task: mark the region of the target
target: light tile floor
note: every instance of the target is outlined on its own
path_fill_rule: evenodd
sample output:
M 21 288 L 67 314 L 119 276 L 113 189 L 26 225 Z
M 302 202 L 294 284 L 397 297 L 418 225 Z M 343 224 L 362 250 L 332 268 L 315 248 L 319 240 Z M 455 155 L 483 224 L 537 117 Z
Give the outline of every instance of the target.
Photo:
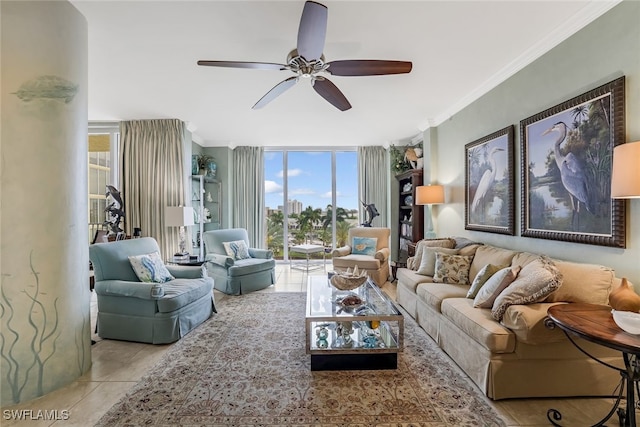
M 143 377 L 147 369 L 155 365 L 171 345 L 155 345 L 108 340 L 103 340 L 95 336 L 91 337 L 97 341 L 92 347 L 92 369 L 78 380 L 68 386 L 32 401 L 9 407 L 3 407 L 0 423 L 3 427 L 14 426 L 24 427 L 37 426 L 52 426 L 61 427 L 80 426 L 84 427 L 94 425 L 106 411 L 118 401 L 120 397 Z M 562 426 L 580 426 L 591 425 L 604 416 L 612 406 L 614 399 L 590 398 L 575 398 L 573 399 L 513 399 L 494 402 L 489 401 L 503 418 L 508 426 L 549 426 L 546 416 L 547 410 L 552 407 L 559 410 L 563 414 Z M 290 269 L 287 264 L 278 264 L 276 269 L 277 281 L 276 285 L 259 292 L 304 292 L 308 274 L 325 274 L 325 270 L 321 269 L 307 273 L 303 271 Z M 67 420 L 51 421 L 20 421 L 7 419 L 7 410 L 43 410 L 68 410 L 70 415 Z M 382 289 L 395 299 L 396 286 L 388 281 Z M 95 324 L 97 304 L 93 293 L 91 308 L 92 316 L 92 331 Z M 230 297 L 216 291 L 216 301 Z M 618 424 L 615 415 L 608 425 Z M 330 269 L 329 262 L 326 269 Z

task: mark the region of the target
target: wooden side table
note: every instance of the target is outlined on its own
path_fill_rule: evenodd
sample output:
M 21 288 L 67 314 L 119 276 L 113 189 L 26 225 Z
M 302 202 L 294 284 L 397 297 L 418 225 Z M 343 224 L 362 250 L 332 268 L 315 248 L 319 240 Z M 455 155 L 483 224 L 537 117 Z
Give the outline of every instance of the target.
M 391 261 L 390 264 L 391 267 L 392 281 L 396 281 L 397 279 L 397 269 L 400 268 L 406 268 L 408 262 L 404 261 Z
M 610 419 L 617 410 L 620 426 L 636 426 L 635 407 L 635 389 L 640 381 L 640 336 L 627 333 L 618 327 L 614 321 L 610 306 L 580 303 L 567 303 L 553 306 L 549 308 L 546 326 L 551 329 L 559 326 L 571 342 L 581 351 L 594 360 L 619 372 L 622 377 L 620 387 L 620 392 L 612 409 L 605 417 L 593 426 L 603 426 L 606 421 Z M 622 352 L 625 369 L 621 369 L 617 367 L 601 361 L 584 350 L 574 341 L 573 336 L 577 336 L 591 342 Z M 561 420 L 562 416 L 557 409 L 549 409 L 546 416 L 553 426 L 561 426 L 554 421 Z M 626 409 L 619 408 L 626 387 Z
M 174 257 L 173 257 L 166 261 L 169 264 L 188 266 L 202 266 L 205 262 L 204 260 L 200 260 L 197 258 L 188 258 L 182 259 Z

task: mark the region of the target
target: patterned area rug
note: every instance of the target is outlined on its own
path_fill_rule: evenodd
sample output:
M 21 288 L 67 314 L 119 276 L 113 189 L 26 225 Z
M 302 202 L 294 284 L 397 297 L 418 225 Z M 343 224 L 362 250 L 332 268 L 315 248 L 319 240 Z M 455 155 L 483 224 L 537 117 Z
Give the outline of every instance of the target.
M 97 426 L 186 425 L 231 426 L 302 426 L 321 425 L 344 426 L 504 426 L 485 398 L 412 319 L 405 314 L 405 349 L 398 356 L 398 370 L 360 371 L 310 371 L 310 356 L 305 353 L 304 311 L 305 293 L 253 293 L 247 295 L 224 298 L 218 305 L 218 313 L 171 347 L 160 362 L 124 397 L 101 418 Z

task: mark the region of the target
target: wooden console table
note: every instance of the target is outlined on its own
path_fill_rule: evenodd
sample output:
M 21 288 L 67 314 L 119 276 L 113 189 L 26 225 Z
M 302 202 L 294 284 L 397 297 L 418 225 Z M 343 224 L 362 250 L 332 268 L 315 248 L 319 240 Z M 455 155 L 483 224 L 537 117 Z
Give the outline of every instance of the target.
M 605 417 L 593 426 L 601 426 L 617 412 L 619 418 L 620 426 L 636 426 L 635 407 L 635 388 L 640 380 L 640 336 L 628 333 L 619 328 L 614 321 L 609 306 L 581 303 L 567 303 L 553 306 L 549 308 L 546 326 L 550 328 L 560 327 L 571 342 L 582 352 L 594 360 L 621 373 L 621 378 L 620 392 L 612 409 Z M 574 341 L 573 336 L 577 336 L 591 342 L 622 352 L 625 365 L 624 369 L 606 363 L 592 356 L 582 348 Z M 562 418 L 560 412 L 555 409 L 549 409 L 547 417 L 553 426 L 561 426 L 555 422 Z M 626 409 L 618 408 L 626 388 Z

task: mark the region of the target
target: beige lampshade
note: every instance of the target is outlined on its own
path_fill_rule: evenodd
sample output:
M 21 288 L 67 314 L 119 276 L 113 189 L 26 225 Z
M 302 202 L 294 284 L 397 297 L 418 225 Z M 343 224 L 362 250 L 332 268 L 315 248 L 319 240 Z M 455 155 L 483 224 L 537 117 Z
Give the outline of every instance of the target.
M 426 186 L 418 186 L 416 189 L 416 204 L 420 205 L 439 204 L 444 203 L 444 187 L 441 185 L 428 185 Z
M 194 225 L 194 212 L 192 207 L 166 207 L 165 212 L 165 226 L 187 226 Z
M 640 198 L 640 141 L 622 144 L 614 147 L 613 160 L 611 190 L 611 197 L 620 199 L 627 198 Z

